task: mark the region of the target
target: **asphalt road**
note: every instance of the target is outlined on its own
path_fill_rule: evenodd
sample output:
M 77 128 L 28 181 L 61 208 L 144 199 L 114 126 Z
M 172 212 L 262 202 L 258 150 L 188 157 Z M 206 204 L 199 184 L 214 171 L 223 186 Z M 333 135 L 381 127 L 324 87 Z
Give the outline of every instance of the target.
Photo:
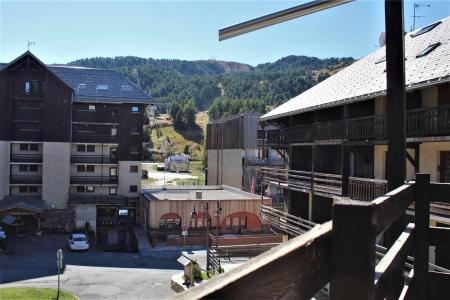
M 64 269 L 60 279 L 62 288 L 75 294 L 81 299 L 168 299 L 176 293 L 170 287 L 170 280 L 171 276 L 181 271 L 181 266 L 176 261 L 177 253 L 172 252 L 168 254 L 160 252 L 155 257 L 141 257 L 138 253 L 104 252 L 93 249 L 86 252 L 70 252 L 67 247 L 66 235 L 60 234 L 45 234 L 41 236 L 28 236 L 19 240 L 17 252 L 11 256 L 0 252 L 0 288 L 10 286 L 57 287 L 56 250 L 62 248 L 64 255 Z

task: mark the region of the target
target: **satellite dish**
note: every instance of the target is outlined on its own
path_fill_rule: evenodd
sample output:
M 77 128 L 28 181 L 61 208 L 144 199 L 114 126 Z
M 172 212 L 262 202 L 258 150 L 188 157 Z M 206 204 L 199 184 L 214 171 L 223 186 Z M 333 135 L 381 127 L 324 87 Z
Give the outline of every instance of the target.
M 379 40 L 379 46 L 381 47 L 385 46 L 386 42 L 386 34 L 384 31 L 380 33 Z

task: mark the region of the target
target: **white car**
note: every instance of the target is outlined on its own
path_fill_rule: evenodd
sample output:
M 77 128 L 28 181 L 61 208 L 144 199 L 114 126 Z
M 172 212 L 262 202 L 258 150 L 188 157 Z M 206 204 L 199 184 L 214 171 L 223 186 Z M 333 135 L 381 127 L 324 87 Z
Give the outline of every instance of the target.
M 69 247 L 69 248 L 71 251 L 76 250 L 88 250 L 89 248 L 89 243 L 88 239 L 84 233 L 72 233 L 74 234 L 70 234 L 68 239 Z

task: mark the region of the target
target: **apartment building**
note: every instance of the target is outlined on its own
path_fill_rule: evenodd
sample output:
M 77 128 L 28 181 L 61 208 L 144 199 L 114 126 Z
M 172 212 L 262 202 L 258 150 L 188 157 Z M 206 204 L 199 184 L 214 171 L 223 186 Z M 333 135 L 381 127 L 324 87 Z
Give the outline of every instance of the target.
M 262 126 L 271 126 L 277 128 L 264 130 L 261 134 L 265 139 L 267 147 L 284 153 L 287 169 L 263 167 L 263 180 L 283 187 L 285 210 L 294 215 L 320 223 L 331 219 L 331 206 L 334 200 L 343 197 L 368 201 L 387 192 L 386 171 L 387 135 L 385 46 L 375 51 L 275 109 L 260 118 Z M 433 182 L 450 182 L 450 55 L 450 16 L 440 21 L 405 35 L 406 95 L 406 109 L 407 180 L 413 180 L 417 172 L 429 173 Z M 441 214 L 445 209 L 432 206 L 432 213 L 441 224 L 449 218 Z
M 135 221 L 135 203 L 139 198 L 140 188 L 143 130 L 143 114 L 146 106 L 153 104 L 152 98 L 116 71 L 64 66 L 46 65 L 28 51 L 10 63 L 0 65 L 0 200 L 0 215 L 19 215 L 28 226 L 56 227 L 62 229 L 85 227 L 87 223 L 95 231 L 99 245 L 125 245 L 129 238 L 129 225 Z
M 260 193 L 262 187 L 259 178 L 259 170 L 260 166 L 265 165 L 276 166 L 280 167 L 284 166 L 284 162 L 279 153 L 275 150 L 271 151 L 262 147 L 262 139 L 259 140 L 257 134 L 261 133 L 258 121 L 262 114 L 254 113 L 243 113 L 222 120 L 209 122 L 207 125 L 206 144 L 208 173 L 207 171 L 207 181 L 208 185 L 227 185 L 248 192 Z M 277 187 L 271 194 L 276 198 L 277 192 Z M 267 186 L 263 186 L 263 192 L 267 190 Z

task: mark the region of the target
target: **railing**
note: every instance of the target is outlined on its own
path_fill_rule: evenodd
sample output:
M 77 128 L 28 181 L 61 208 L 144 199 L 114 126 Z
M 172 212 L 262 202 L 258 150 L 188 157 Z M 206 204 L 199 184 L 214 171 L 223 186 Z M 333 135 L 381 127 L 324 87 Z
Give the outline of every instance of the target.
M 105 195 L 93 194 L 89 195 L 88 193 L 84 194 L 79 194 L 75 193 L 73 194 L 69 194 L 69 204 L 117 204 L 124 205 L 127 201 L 123 196 L 119 195 Z
M 10 178 L 10 184 L 42 184 L 42 176 L 30 175 L 11 175 Z
M 116 114 L 114 115 L 112 111 L 108 112 L 85 111 L 77 110 L 73 110 L 72 115 L 72 121 L 75 122 L 99 123 L 118 123 L 118 115 Z
M 293 215 L 289 214 L 274 207 L 265 205 L 261 205 L 261 219 L 266 221 L 272 226 L 284 232 L 293 236 L 297 236 L 302 234 L 308 231 L 317 224 Z
M 90 134 L 73 134 L 72 136 L 72 140 L 73 142 L 98 143 L 117 143 L 118 139 L 117 136 L 106 135 Z
M 118 182 L 118 177 L 116 176 L 71 176 L 70 179 L 70 183 L 73 184 L 117 184 Z
M 35 132 L 14 132 L 12 138 L 12 140 L 17 141 L 42 141 L 43 137 L 42 133 L 41 131 L 37 131 Z
M 287 144 L 301 142 L 310 142 L 316 140 L 331 140 L 335 139 L 352 140 L 368 140 L 385 141 L 387 138 L 387 122 L 385 114 L 372 116 L 325 122 L 316 123 L 269 130 L 266 131 L 267 139 L 267 144 L 273 147 L 287 146 Z M 450 134 L 450 106 L 438 106 L 440 107 L 424 108 L 406 111 L 406 137 L 412 137 L 443 136 Z
M 41 154 L 11 154 L 11 162 L 15 162 L 32 163 L 42 163 L 43 159 L 43 155 Z
M 351 199 L 363 201 L 371 201 L 374 199 L 387 193 L 387 181 L 385 180 L 373 179 L 367 178 L 349 177 L 349 185 L 348 192 Z
M 117 162 L 117 157 L 115 157 L 108 155 L 72 155 L 71 158 L 71 163 L 83 163 L 104 164 L 116 164 Z
M 14 112 L 13 116 L 14 120 L 19 121 L 41 121 L 42 119 L 42 113 L 40 109 L 15 109 Z
M 429 245 L 444 249 L 450 238 L 450 228 L 429 227 L 429 202 L 450 195 L 450 184 L 430 184 L 428 175 L 416 174 L 417 182 L 404 185 L 385 195 L 370 202 L 340 200 L 333 205 L 333 220 L 314 227 L 309 231 L 277 247 L 273 248 L 236 268 L 213 278 L 199 286 L 177 295 L 175 299 L 299 299 L 309 299 L 315 296 L 326 284 L 330 283 L 329 295 L 331 299 L 433 299 L 447 299 L 450 280 L 450 273 L 429 271 Z M 415 223 L 406 226 L 380 261 L 376 263 L 376 237 L 394 223 L 398 224 L 407 209 L 414 201 L 416 206 L 415 215 Z M 413 271 L 405 277 L 404 268 L 408 253 L 412 253 L 414 257 Z
M 280 158 L 265 158 L 251 157 L 247 157 L 246 160 L 246 165 L 249 166 L 284 166 L 285 164 L 284 160 Z

